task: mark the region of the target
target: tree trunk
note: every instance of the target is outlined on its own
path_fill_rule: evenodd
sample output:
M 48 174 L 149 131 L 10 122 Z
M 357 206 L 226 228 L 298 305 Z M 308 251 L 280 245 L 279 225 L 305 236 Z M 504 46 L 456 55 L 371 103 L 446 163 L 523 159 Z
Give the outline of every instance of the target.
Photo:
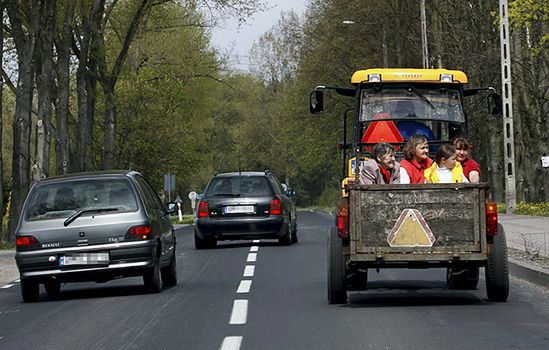
M 116 112 L 116 108 L 114 98 L 114 87 L 111 87 L 110 84 L 104 84 L 103 89 L 105 96 L 105 116 L 104 133 L 103 168 L 104 170 L 108 170 L 113 169 L 114 165 L 115 139 Z
M 61 32 L 56 41 L 57 57 L 57 67 L 56 67 L 58 91 L 58 100 L 56 118 L 57 139 L 56 140 L 56 169 L 57 175 L 70 173 L 71 167 L 70 149 L 71 141 L 69 134 L 69 114 L 70 92 L 70 46 L 72 35 L 71 25 L 74 12 L 74 0 L 68 0 L 66 4 L 63 26 Z
M 3 158 L 3 151 L 0 147 L 0 240 L 5 240 L 4 236 L 3 227 L 4 208 L 4 204 L 3 197 L 4 199 L 3 177 L 3 169 L 4 165 Z M 2 75 L 0 75 L 0 145 L 4 144 L 3 143 L 3 95 L 4 79 Z M 4 48 L 4 28 L 3 21 L 0 21 L 0 47 Z M 3 49 L 0 53 L 0 67 L 4 66 L 3 65 Z M 0 5 L 0 10 L 1 18 L 5 17 L 4 16 L 4 7 Z
M 16 93 L 16 105 L 13 124 L 12 182 L 12 197 L 10 207 L 9 234 L 8 241 L 13 243 L 23 203 L 29 188 L 30 172 L 30 144 L 31 122 L 33 88 L 35 67 L 33 58 L 36 44 L 36 35 L 39 30 L 39 14 L 37 0 L 33 0 L 31 9 L 32 13 L 30 27 L 24 30 L 18 4 L 14 2 L 8 2 L 8 14 L 12 27 L 18 58 L 18 81 Z
M 53 78 L 53 38 L 55 34 L 56 4 L 56 0 L 47 0 L 42 3 L 41 13 L 45 14 L 41 18 L 41 30 L 38 38 L 37 49 L 37 55 L 39 58 L 37 66 L 37 80 L 38 108 L 37 133 L 35 163 L 32 168 L 33 172 L 33 183 L 49 175 L 50 152 L 51 142 L 51 132 L 52 96 L 54 95 Z

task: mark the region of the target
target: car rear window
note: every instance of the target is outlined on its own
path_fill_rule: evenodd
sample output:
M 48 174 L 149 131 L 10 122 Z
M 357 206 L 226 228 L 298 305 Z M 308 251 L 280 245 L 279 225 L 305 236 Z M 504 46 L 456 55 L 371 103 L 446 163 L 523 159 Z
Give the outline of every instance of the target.
M 272 194 L 272 191 L 267 179 L 265 177 L 257 176 L 236 176 L 234 177 L 220 177 L 212 179 L 205 193 L 208 196 L 241 196 L 252 197 L 267 196 Z
M 134 192 L 128 180 L 124 179 L 95 179 L 77 180 L 45 184 L 36 186 L 30 194 L 24 220 L 31 221 L 65 218 L 74 213 L 81 210 L 100 209 L 111 209 L 110 213 L 115 212 L 132 212 L 138 209 Z

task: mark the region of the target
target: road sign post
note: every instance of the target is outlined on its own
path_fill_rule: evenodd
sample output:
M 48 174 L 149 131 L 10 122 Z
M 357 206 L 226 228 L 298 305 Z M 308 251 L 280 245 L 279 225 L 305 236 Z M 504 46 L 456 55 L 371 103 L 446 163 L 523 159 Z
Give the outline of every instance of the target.
M 164 174 L 164 191 L 168 192 L 168 200 L 170 203 L 171 199 L 171 191 L 175 191 L 176 189 L 176 181 L 175 174 L 173 174 L 167 173 L 169 174 Z

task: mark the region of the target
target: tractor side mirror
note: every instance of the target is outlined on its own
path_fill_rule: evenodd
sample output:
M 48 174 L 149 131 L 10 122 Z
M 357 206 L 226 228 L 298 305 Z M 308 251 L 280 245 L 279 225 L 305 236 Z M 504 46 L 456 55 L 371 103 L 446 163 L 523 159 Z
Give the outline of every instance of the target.
M 497 118 L 502 116 L 503 112 L 502 105 L 502 100 L 501 95 L 495 92 L 491 92 L 487 97 L 488 110 L 491 117 Z
M 323 91 L 319 90 L 315 90 L 311 92 L 310 97 L 310 113 L 315 114 L 323 112 L 324 104 L 324 95 Z

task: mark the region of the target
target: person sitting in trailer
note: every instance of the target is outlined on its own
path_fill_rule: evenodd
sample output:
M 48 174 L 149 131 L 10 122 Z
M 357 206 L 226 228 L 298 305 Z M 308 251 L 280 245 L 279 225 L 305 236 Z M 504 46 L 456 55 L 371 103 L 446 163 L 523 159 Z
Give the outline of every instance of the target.
M 400 165 L 395 159 L 395 148 L 390 143 L 382 142 L 375 145 L 372 154 L 372 159 L 367 160 L 360 171 L 358 184 L 362 185 L 377 184 L 396 184 L 400 183 Z
M 480 167 L 478 163 L 474 160 L 470 158 L 468 151 L 472 149 L 472 145 L 468 142 L 468 140 L 462 137 L 457 137 L 459 138 L 454 139 L 453 144 L 455 149 L 456 159 L 463 167 L 463 172 L 466 178 L 472 183 L 478 183 L 480 180 Z
M 451 145 L 445 144 L 440 146 L 436 153 L 435 160 L 431 166 L 425 170 L 424 175 L 426 183 L 465 183 L 469 182 L 464 174 L 462 165 L 456 159 L 455 148 Z
M 427 138 L 424 135 L 416 134 L 409 138 L 403 150 L 404 159 L 400 163 L 400 184 L 420 184 L 425 183 L 425 179 L 424 174 L 425 170 L 431 166 L 433 162 L 429 157 L 429 147 Z

